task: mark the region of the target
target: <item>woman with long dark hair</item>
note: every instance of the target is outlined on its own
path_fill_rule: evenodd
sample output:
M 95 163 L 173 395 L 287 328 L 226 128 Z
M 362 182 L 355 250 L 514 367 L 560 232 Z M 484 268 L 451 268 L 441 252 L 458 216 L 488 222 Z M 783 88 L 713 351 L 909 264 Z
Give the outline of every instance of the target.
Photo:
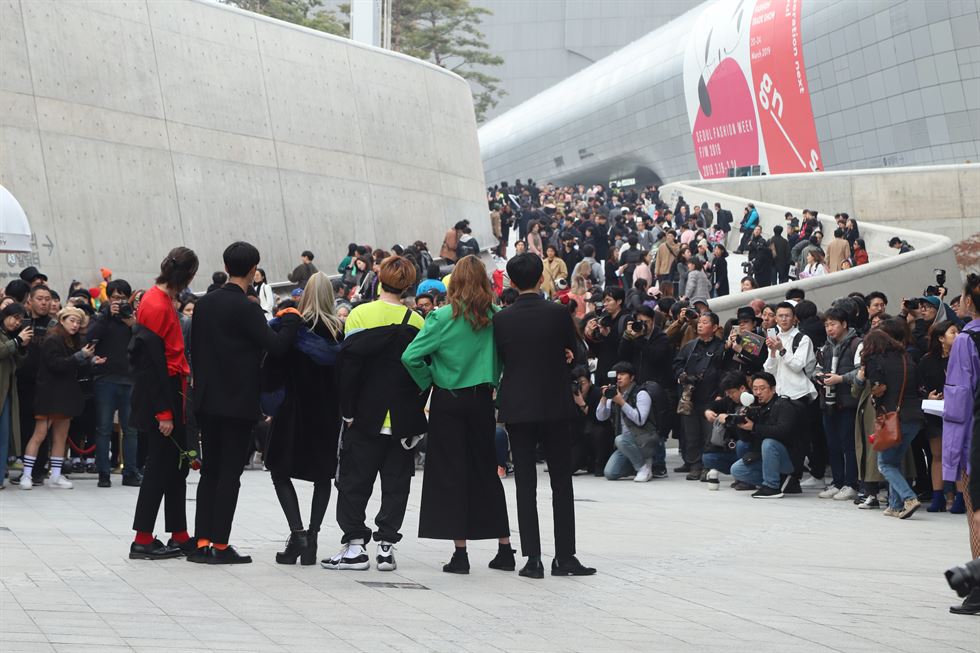
M 26 359 L 28 346 L 33 336 L 31 327 L 21 328 L 27 313 L 22 304 L 12 300 L 0 309 L 0 404 L 2 408 L 0 412 L 0 489 L 5 488 L 9 446 L 13 440 L 15 455 L 20 453 L 21 445 L 20 421 L 18 412 L 19 404 L 17 391 L 16 370 Z
M 253 288 L 259 300 L 259 303 L 267 319 L 271 319 L 275 306 L 275 297 L 271 287 L 268 283 L 265 270 L 258 267 L 253 279 Z
M 80 331 L 86 318 L 82 309 L 67 306 L 58 313 L 56 326 L 50 329 L 41 343 L 41 363 L 39 370 L 35 403 L 35 430 L 25 448 L 24 461 L 24 472 L 20 482 L 21 489 L 30 490 L 33 484 L 32 477 L 33 466 L 41 444 L 52 432 L 51 457 L 51 476 L 47 484 L 51 488 L 71 489 L 74 485 L 61 474 L 71 420 L 85 412 L 85 399 L 78 377 L 79 370 L 91 364 L 105 363 L 105 358 L 94 356 L 95 346 L 91 343 L 83 346 Z
M 950 351 L 953 343 L 959 332 L 957 325 L 950 321 L 944 321 L 933 324 L 928 333 L 928 351 L 921 359 L 918 368 L 918 385 L 921 397 L 932 400 L 942 400 Z M 927 437 L 931 454 L 931 478 L 933 494 L 931 503 L 927 512 L 945 512 L 947 508 L 947 499 L 943 491 L 942 470 L 942 417 L 925 414 L 925 433 Z M 964 512 L 962 491 L 956 493 L 953 511 L 960 514 Z
M 901 467 L 906 452 L 922 426 L 921 401 L 917 397 L 915 365 L 902 343 L 889 335 L 882 329 L 874 329 L 864 338 L 861 358 L 865 380 L 870 386 L 878 412 L 898 411 L 902 441 L 888 450 L 878 452 L 878 469 L 889 484 L 888 507 L 883 514 L 905 519 L 911 516 L 921 505 L 903 474 Z
M 477 257 L 470 254 L 456 264 L 447 294 L 448 304 L 430 313 L 422 330 L 402 355 L 402 361 L 423 393 L 432 387 L 426 465 L 419 519 L 419 537 L 453 540 L 456 548 L 451 561 L 442 568 L 447 573 L 468 574 L 470 569 L 465 542 L 472 539 L 498 539 L 498 554 L 490 563 L 490 568 L 511 571 L 515 568 L 514 552 L 510 545 L 508 519 L 503 490 L 497 471 L 493 395 L 501 370 L 493 335 L 494 296 L 485 267 Z
M 318 534 L 330 499 L 330 484 L 337 468 L 337 444 L 341 421 L 339 398 L 335 369 L 336 355 L 343 337 L 344 324 L 336 314 L 332 282 L 323 272 L 316 272 L 308 281 L 297 309 L 303 319 L 303 326 L 298 333 L 296 343 L 281 360 L 275 361 L 272 366 L 280 370 L 284 393 L 282 402 L 272 420 L 265 461 L 290 530 L 285 550 L 276 554 L 276 561 L 281 564 L 295 564 L 298 557 L 303 565 L 312 565 L 316 562 Z M 312 482 L 314 486 L 309 525 L 304 529 L 297 495 L 292 482 L 294 478 Z

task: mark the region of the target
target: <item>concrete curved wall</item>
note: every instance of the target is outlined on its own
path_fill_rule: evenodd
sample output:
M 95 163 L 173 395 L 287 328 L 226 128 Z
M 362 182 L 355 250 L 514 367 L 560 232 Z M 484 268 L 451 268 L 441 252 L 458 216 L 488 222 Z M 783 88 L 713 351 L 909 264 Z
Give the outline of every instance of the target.
M 61 291 L 73 277 L 94 284 L 103 265 L 139 287 L 148 283 L 169 247 L 182 244 L 196 249 L 203 262 L 194 288 L 207 286 L 211 271 L 222 269 L 220 254 L 232 240 L 245 239 L 259 247 L 270 280 L 283 280 L 303 249 L 312 249 L 323 269 L 333 270 L 350 240 L 385 247 L 422 238 L 437 252 L 446 226 L 467 217 L 481 245 L 491 240 L 470 90 L 460 77 L 424 62 L 209 2 L 1 0 L 0 7 L 0 180 L 19 200 L 30 218 L 37 245 L 34 253 L 0 262 L 0 278 L 15 276 L 24 265 L 37 264 Z
M 800 0 L 800 30 L 814 124 L 825 170 L 958 163 L 980 160 L 980 5 L 974 0 Z M 698 178 L 699 174 L 685 100 L 684 60 L 686 43 L 697 37 L 696 23 L 703 12 L 720 12 L 738 3 L 710 0 L 481 126 L 480 140 L 488 184 L 525 177 L 561 183 L 606 183 L 613 179 L 635 178 L 639 184 Z
M 869 253 L 870 262 L 865 265 L 815 278 L 771 286 L 711 300 L 710 307 L 723 318 L 733 317 L 739 306 L 746 306 L 752 299 L 760 298 L 770 303 L 782 300 L 789 286 L 801 287 L 818 306 L 826 307 L 835 299 L 856 291 L 866 294 L 874 290 L 883 291 L 894 305 L 903 297 L 916 296 L 928 285 L 935 283 L 934 268 L 946 269 L 949 274 L 947 286 L 951 289 L 959 285 L 955 272 L 957 268 L 950 238 L 936 234 L 865 222 L 859 225 Z M 737 224 L 747 203 L 752 202 L 757 208 L 764 233 L 771 236 L 773 226 L 785 224 L 785 214 L 788 210 L 800 217 L 803 208 L 765 202 L 728 193 L 723 185 L 713 185 L 700 181 L 670 183 L 661 189 L 662 197 L 672 205 L 680 194 L 692 206 L 706 202 L 713 208 L 715 201 L 732 212 Z M 820 204 L 805 207 L 818 211 L 828 243 L 832 233 L 834 209 L 825 211 Z M 915 251 L 898 256 L 897 250 L 889 248 L 888 241 L 893 235 L 914 243 Z M 734 229 L 729 240 L 729 249 L 734 249 L 739 235 Z

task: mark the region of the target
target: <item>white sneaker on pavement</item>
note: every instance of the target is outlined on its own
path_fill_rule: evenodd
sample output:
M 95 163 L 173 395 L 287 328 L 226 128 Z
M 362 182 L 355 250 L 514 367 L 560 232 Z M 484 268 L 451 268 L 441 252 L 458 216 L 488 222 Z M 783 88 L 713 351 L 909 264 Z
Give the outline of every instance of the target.
M 832 498 L 837 501 L 846 501 L 853 500 L 857 495 L 857 491 L 853 488 L 846 485 L 840 489 Z
M 73 483 L 63 476 L 60 475 L 55 477 L 51 477 L 47 482 L 46 486 L 55 489 L 73 489 Z
M 397 569 L 397 564 L 394 557 L 393 552 L 395 545 L 389 542 L 379 541 L 377 548 L 377 554 L 376 559 L 378 571 L 393 571 Z
M 825 499 L 833 499 L 840 490 L 836 486 L 830 485 L 823 491 L 818 494 L 818 498 Z
M 809 477 L 800 483 L 801 488 L 808 489 L 815 489 L 826 488 L 827 484 L 822 477 L 819 478 L 811 476 L 807 476 Z
M 634 482 L 647 482 L 651 480 L 652 476 L 652 469 L 650 464 L 646 463 L 638 470 L 634 479 Z
M 349 542 L 336 554 L 332 557 L 321 561 L 321 567 L 325 569 L 336 570 L 366 570 L 370 568 L 369 556 L 363 546 L 363 540 L 359 539 L 354 539 Z
M 23 474 L 19 481 L 19 486 L 21 490 L 31 490 L 33 486 L 33 482 L 30 474 Z

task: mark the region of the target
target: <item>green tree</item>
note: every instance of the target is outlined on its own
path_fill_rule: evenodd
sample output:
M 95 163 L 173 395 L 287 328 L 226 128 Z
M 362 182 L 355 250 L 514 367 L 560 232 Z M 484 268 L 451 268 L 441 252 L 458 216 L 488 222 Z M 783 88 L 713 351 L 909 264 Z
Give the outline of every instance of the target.
M 346 37 L 350 31 L 338 21 L 333 12 L 323 9 L 323 0 L 221 0 L 221 2 L 246 10 L 327 33 Z
M 392 49 L 433 63 L 456 73 L 468 81 L 473 91 L 474 107 L 478 123 L 482 122 L 487 111 L 496 106 L 505 91 L 499 87 L 500 79 L 478 69 L 502 65 L 502 57 L 490 53 L 483 34 L 478 28 L 483 16 L 492 14 L 489 10 L 471 5 L 469 0 L 392 0 Z

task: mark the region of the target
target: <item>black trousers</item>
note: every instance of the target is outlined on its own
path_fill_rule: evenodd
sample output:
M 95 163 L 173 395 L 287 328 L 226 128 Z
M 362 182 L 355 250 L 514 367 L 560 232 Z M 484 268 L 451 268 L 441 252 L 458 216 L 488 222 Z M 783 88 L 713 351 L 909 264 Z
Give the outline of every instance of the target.
M 272 471 L 271 476 L 278 499 L 291 531 L 304 531 L 297 493 L 289 475 L 280 472 Z M 328 506 L 331 493 L 331 487 L 329 481 L 314 482 L 314 491 L 312 499 L 309 528 L 307 530 L 315 533 L 319 531 Z
M 694 404 L 690 415 L 681 415 L 680 420 L 683 425 L 684 439 L 682 449 L 682 460 L 691 466 L 692 471 L 700 470 L 702 466 L 701 456 L 706 445 L 710 439 L 711 431 L 711 425 L 704 416 L 707 405 Z
M 406 450 L 398 439 L 389 435 L 364 433 L 353 427 L 346 427 L 342 433 L 339 454 L 338 476 L 335 484 L 337 488 L 337 522 L 343 532 L 342 543 L 346 544 L 353 539 L 360 539 L 366 542 L 371 539 L 393 543 L 399 542 L 402 536 L 399 532 L 404 519 L 414 469 L 414 450 Z M 381 479 L 381 507 L 375 518 L 377 530 L 373 532 L 365 524 L 367 504 L 372 494 L 375 481 L 380 473 Z
M 198 487 L 195 526 L 195 536 L 220 544 L 228 544 L 240 488 L 240 480 L 251 449 L 254 420 L 220 417 L 200 413 L 197 420 L 201 430 L 202 459 L 201 476 Z
M 543 445 L 550 475 L 556 558 L 565 558 L 575 554 L 575 526 L 574 499 L 572 483 L 572 456 L 570 422 L 566 421 L 507 424 L 514 466 L 522 556 L 541 556 L 541 548 L 536 496 L 537 475 L 535 451 L 539 442 Z
M 450 390 L 435 388 L 432 394 L 425 469 L 419 520 L 419 537 L 450 540 L 461 539 L 470 540 L 509 538 L 510 532 L 505 496 L 497 471 L 495 440 L 496 425 L 491 386 L 478 386 L 473 388 Z
M 134 518 L 133 527 L 134 531 L 153 533 L 161 502 L 164 502 L 165 530 L 169 533 L 187 531 L 186 504 L 186 479 L 189 469 L 186 464 L 181 464 L 180 453 L 176 444 L 187 451 L 188 445 L 186 427 L 182 413 L 182 404 L 180 400 L 181 386 L 181 377 L 170 377 L 171 385 L 169 389 L 173 394 L 178 413 L 174 415 L 174 429 L 169 437 L 165 437 L 158 431 L 144 433 L 146 453 L 143 480 L 140 486 Z
M 824 478 L 829 460 L 829 455 L 826 438 L 823 429 L 822 416 L 819 399 L 810 400 L 808 396 L 792 401 L 798 408 L 796 427 L 798 428 L 803 445 L 793 450 L 798 452 L 794 461 L 795 477 L 801 478 L 804 470 L 808 471 L 815 478 Z M 804 465 L 804 457 L 808 459 L 808 466 Z

